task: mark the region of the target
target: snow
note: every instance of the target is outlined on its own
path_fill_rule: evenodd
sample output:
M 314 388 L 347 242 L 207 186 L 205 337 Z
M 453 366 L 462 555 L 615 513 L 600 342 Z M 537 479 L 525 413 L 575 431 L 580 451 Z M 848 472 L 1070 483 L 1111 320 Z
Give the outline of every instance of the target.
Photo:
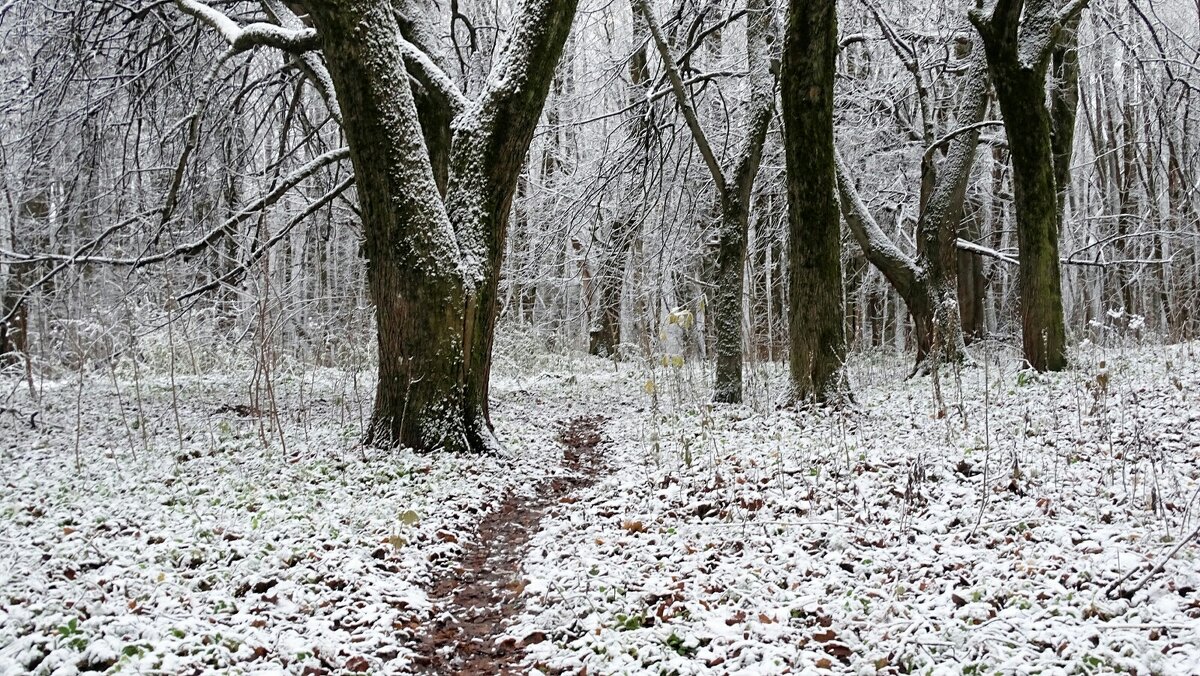
M 557 466 L 562 448 L 554 441 L 564 402 L 511 404 L 503 397 L 494 404 L 504 418 L 496 431 L 508 450 L 497 458 L 357 448 L 361 409 L 369 413 L 371 382 L 352 383 L 351 374 L 322 371 L 284 376 L 275 383 L 287 444 L 285 453 L 268 418 L 244 417 L 229 407 L 243 403 L 250 373 L 177 378 L 181 432 L 176 432 L 169 379 L 141 377 L 144 425 L 140 425 L 133 381 L 121 377 L 121 396 L 130 428 L 123 423 L 117 396 L 107 375 L 83 379 L 78 470 L 75 453 L 77 380 L 46 384 L 36 431 L 28 428 L 28 416 L 0 414 L 0 522 L 0 673 L 67 673 L 110 663 L 124 671 L 298 673 L 307 667 L 337 669 L 356 656 L 365 657 L 372 669 L 403 670 L 411 655 L 407 642 L 433 615 L 425 587 L 437 572 L 452 564 L 474 536 L 474 524 L 504 492 L 524 492 Z M 25 396 L 9 402 L 24 412 L 40 408 Z
M 682 402 L 615 421 L 608 427 L 613 474 L 552 520 L 534 540 L 525 573 L 542 592 L 527 599 L 528 613 L 511 632 L 545 631 L 551 640 L 532 647 L 531 659 L 549 669 L 598 673 L 925 673 L 1087 673 L 1120 668 L 1145 673 L 1196 673 L 1200 666 L 1200 580 L 1193 541 L 1131 599 L 1104 594 L 1110 583 L 1137 567 L 1122 589 L 1132 589 L 1178 538 L 1195 530 L 1194 505 L 1200 485 L 1200 415 L 1196 345 L 1123 352 L 1086 348 L 1077 371 L 1039 377 L 1016 370 L 1013 357 L 988 354 L 989 366 L 942 374 L 945 407 L 934 402 L 929 378 L 900 383 L 906 364 L 860 360 L 853 369 L 860 411 L 854 413 L 758 411 L 705 405 L 703 392 L 680 392 L 661 400 Z
M 5 406 L 40 414 L 32 431 L 26 415 L 0 414 L 0 673 L 68 674 L 90 669 L 142 673 L 292 673 L 345 670 L 358 657 L 375 673 L 409 673 L 413 643 L 443 611 L 427 591 L 433 577 L 455 568 L 481 517 L 506 493 L 524 494 L 561 468 L 560 421 L 602 413 L 606 469 L 598 482 L 553 507 L 530 543 L 523 563 L 525 613 L 496 632 L 520 640 L 543 631 L 547 640 L 527 646 L 527 665 L 543 672 L 724 674 L 835 673 L 1196 673 L 1200 668 L 1200 542 L 1184 543 L 1154 576 L 1149 571 L 1196 529 L 1200 487 L 1200 343 L 1177 346 L 1080 347 L 1070 371 L 1042 376 L 1018 370 L 1016 357 L 1002 346 L 973 346 L 979 367 L 938 373 L 945 402 L 936 401 L 930 377 L 904 381 L 908 358 L 858 354 L 851 365 L 856 411 L 708 405 L 707 365 L 672 360 L 629 363 L 523 354 L 499 355 L 493 408 L 503 452 L 492 456 L 373 451 L 356 446 L 372 386 L 365 375 L 293 366 L 274 370 L 285 449 L 269 418 L 241 415 L 249 373 L 176 376 L 180 427 L 176 429 L 170 378 L 118 370 L 124 416 L 108 374 L 46 383 L 40 403 L 18 390 Z M 748 366 L 782 391 L 782 366 Z

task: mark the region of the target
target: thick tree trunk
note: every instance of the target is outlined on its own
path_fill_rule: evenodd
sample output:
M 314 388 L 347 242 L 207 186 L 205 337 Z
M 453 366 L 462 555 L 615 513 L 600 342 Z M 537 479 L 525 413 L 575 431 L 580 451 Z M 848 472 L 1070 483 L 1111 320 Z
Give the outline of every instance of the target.
M 1013 168 L 1014 200 L 1020 256 L 1019 282 L 1024 358 L 1038 371 L 1057 371 L 1066 367 L 1066 344 L 1059 261 L 1059 198 L 1055 172 L 1055 150 L 1052 121 L 1046 98 L 1046 74 L 1061 26 L 1057 3 L 1049 0 L 998 0 L 989 18 L 976 11 L 970 14 L 984 41 L 990 71 L 1006 127 Z
M 500 272 L 510 209 L 520 171 L 575 11 L 575 0 L 526 0 L 519 9 L 505 50 L 478 101 L 468 103 L 444 74 L 413 55 L 400 36 L 420 42 L 415 23 L 388 0 L 345 0 L 312 4 L 310 10 L 324 44 L 325 57 L 341 109 L 355 112 L 344 123 L 362 211 L 370 293 L 375 304 L 379 335 L 379 381 L 374 412 L 366 440 L 377 445 L 403 444 L 420 449 L 494 449 L 487 402 Z M 447 149 L 444 139 L 447 114 L 433 103 L 440 98 L 452 114 L 462 118 Z M 410 87 L 408 65 L 428 95 L 422 119 Z
M 977 45 L 977 55 L 964 83 L 965 89 L 957 117 L 961 131 L 950 140 L 946 156 L 917 224 L 917 264 L 924 272 L 922 282 L 929 287 L 926 296 L 930 305 L 928 333 L 925 337 L 932 360 L 938 363 L 961 362 L 969 360 L 963 335 L 958 296 L 958 233 L 963 214 L 966 191 L 974 161 L 980 132 L 976 125 L 981 122 L 988 105 L 988 67 Z M 922 337 L 918 329 L 919 345 Z M 924 368 L 919 360 L 918 369 Z
M 355 112 L 346 116 L 344 129 L 350 148 L 363 222 L 370 295 L 376 307 L 379 356 L 376 402 L 365 441 L 375 445 L 403 445 L 421 449 L 465 450 L 475 446 L 466 413 L 463 341 L 464 291 L 459 248 L 438 191 L 411 90 L 397 83 L 408 81 L 403 56 L 393 37 L 399 33 L 390 4 L 383 0 L 311 4 L 312 16 L 323 39 L 325 57 L 342 109 Z
M 718 237 L 716 275 L 712 298 L 716 340 L 716 368 L 713 401 L 720 403 L 740 403 L 742 399 L 743 363 L 742 313 L 748 220 L 748 207 L 734 196 L 728 196 L 722 200 Z
M 846 351 L 842 284 L 840 222 L 835 190 L 835 157 L 833 139 L 833 104 L 837 34 L 836 0 L 790 0 L 786 22 L 781 81 L 789 219 L 790 287 L 790 354 L 791 396 L 798 400 L 830 401 L 841 397 L 843 363 Z

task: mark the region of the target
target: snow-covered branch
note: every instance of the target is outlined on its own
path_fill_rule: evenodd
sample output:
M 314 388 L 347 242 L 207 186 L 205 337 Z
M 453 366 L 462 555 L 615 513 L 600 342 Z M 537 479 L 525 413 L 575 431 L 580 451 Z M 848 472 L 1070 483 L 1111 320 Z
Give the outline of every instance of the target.
M 455 117 L 469 106 L 470 102 L 458 85 L 422 50 L 401 37 L 398 41 L 403 52 L 406 63 L 413 75 L 423 86 L 434 91 L 448 103 L 452 110 Z
M 260 46 L 269 46 L 293 53 L 300 53 L 317 48 L 319 44 L 319 39 L 316 31 L 310 28 L 290 30 L 279 25 L 259 21 L 242 27 L 225 14 L 198 0 L 175 0 L 180 10 L 198 19 L 218 32 L 231 46 L 235 51 L 243 51 Z
M 243 207 L 236 213 L 198 238 L 167 251 L 152 255 L 127 258 L 92 255 L 84 252 L 97 248 L 97 243 L 89 243 L 69 255 L 53 254 L 31 255 L 20 255 L 0 250 L 0 254 L 17 259 L 22 262 L 43 262 L 58 261 L 67 265 L 82 264 L 95 264 L 137 268 L 166 261 L 175 258 L 193 256 L 228 235 L 235 225 L 271 206 L 301 182 L 323 168 L 349 157 L 349 149 L 339 148 L 327 152 L 315 158 L 280 180 L 274 189 Z M 35 288 L 47 282 L 60 268 L 56 268 L 30 287 Z M 119 224 L 122 228 L 131 220 Z
M 345 179 L 332 189 L 319 198 L 313 201 L 302 211 L 294 216 L 267 241 L 256 246 L 245 259 L 224 275 L 201 286 L 192 289 L 178 297 L 179 302 L 187 300 L 231 283 L 242 275 L 277 243 L 288 236 L 296 226 L 337 198 L 354 183 L 354 176 Z
M 342 120 L 342 115 L 331 78 L 322 58 L 313 52 L 306 51 L 293 56 L 306 74 L 325 102 L 331 116 L 340 124 Z M 283 0 L 262 0 L 264 7 L 283 28 L 296 32 L 309 30 L 302 21 Z
M 878 225 L 850 178 L 844 159 L 837 153 L 835 157 L 838 194 L 843 218 L 869 261 L 883 273 L 894 286 L 904 294 L 910 293 L 918 276 L 918 270 L 914 260 L 900 250 Z
M 658 21 L 646 0 L 633 0 L 634 7 L 641 14 L 649 29 L 664 66 L 678 105 L 692 134 L 695 143 L 711 174 L 720 194 L 724 195 L 727 191 L 727 182 L 721 166 L 701 125 L 689 98 L 675 58 L 672 54 Z

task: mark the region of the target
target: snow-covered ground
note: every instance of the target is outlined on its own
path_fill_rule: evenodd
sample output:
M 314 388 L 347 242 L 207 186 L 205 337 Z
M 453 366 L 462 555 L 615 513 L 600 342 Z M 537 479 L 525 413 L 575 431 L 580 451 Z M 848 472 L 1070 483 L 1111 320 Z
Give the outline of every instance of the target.
M 1200 344 L 1120 350 L 1080 349 L 1072 372 L 1033 377 L 1005 350 L 978 351 L 980 367 L 938 374 L 939 397 L 929 377 L 904 382 L 907 361 L 867 355 L 853 362 L 856 411 L 778 411 L 768 405 L 782 381 L 771 367 L 750 369 L 754 407 L 709 406 L 699 366 L 666 359 L 652 367 L 575 359 L 525 365 L 498 379 L 493 413 L 507 450 L 501 458 L 373 451 L 355 445 L 372 391 L 367 378 L 335 371 L 298 369 L 272 378 L 282 431 L 246 410 L 247 373 L 217 377 L 119 374 L 119 389 L 106 373 L 48 384 L 38 404 L 17 390 L 0 422 L 0 674 L 108 669 L 125 673 L 402 673 L 411 668 L 413 639 L 441 611 L 425 590 L 438 571 L 453 570 L 482 515 L 504 495 L 526 493 L 561 468 L 560 424 L 581 415 L 605 414 L 607 474 L 554 508 L 529 546 L 523 570 L 526 613 L 501 630 L 528 647 L 529 664 L 541 670 L 591 674 L 966 673 L 1200 673 L 1200 542 L 1181 543 L 1200 523 Z
M 931 378 L 900 382 L 906 363 L 857 361 L 853 372 L 859 411 L 846 413 L 768 411 L 706 406 L 701 394 L 659 376 L 660 409 L 612 422 L 610 460 L 617 471 L 543 526 L 526 561 L 528 613 L 511 632 L 518 636 L 540 628 L 550 638 L 530 651 L 540 666 L 590 673 L 735 674 L 826 673 L 1117 673 L 1200 674 L 1200 542 L 1191 541 L 1142 586 L 1153 565 L 1200 525 L 1200 345 L 1126 351 L 1080 350 L 1078 370 L 1046 376 L 1017 372 L 1015 358 L 992 355 L 978 368 L 939 374 L 940 404 Z M 1112 583 L 1132 571 L 1130 578 L 1107 595 Z

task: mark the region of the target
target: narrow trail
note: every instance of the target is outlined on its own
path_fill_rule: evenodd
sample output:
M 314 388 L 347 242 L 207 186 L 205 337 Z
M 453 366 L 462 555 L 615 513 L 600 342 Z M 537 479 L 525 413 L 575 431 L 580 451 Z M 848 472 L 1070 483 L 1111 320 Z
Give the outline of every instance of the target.
M 603 463 L 599 450 L 602 439 L 599 429 L 607 418 L 597 415 L 574 418 L 560 431 L 559 440 L 564 446 L 563 466 L 570 475 L 550 479 L 539 485 L 532 499 L 510 495 L 480 523 L 477 541 L 466 549 L 458 566 L 434 580 L 431 593 L 438 616 L 415 646 L 414 668 L 418 673 L 475 675 L 518 674 L 524 647 L 545 639 L 541 634 L 499 641 L 508 622 L 524 608 L 521 596 L 524 586 L 520 568 L 529 541 L 538 531 L 540 522 L 547 509 L 568 497 L 570 493 L 593 484 Z

